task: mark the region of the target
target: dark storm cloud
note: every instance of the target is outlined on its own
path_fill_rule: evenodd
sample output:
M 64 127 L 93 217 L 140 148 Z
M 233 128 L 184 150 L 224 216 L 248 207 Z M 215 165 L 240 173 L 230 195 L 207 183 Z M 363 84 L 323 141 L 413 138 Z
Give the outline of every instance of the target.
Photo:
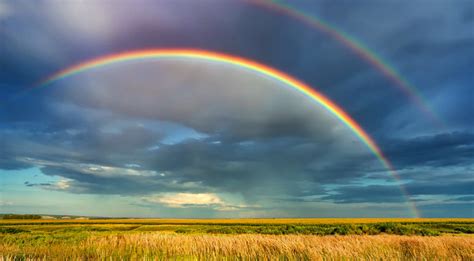
M 34 166 L 42 166 L 41 171 L 47 175 L 65 178 L 72 181 L 66 190 L 76 193 L 109 194 L 144 194 L 173 191 L 188 191 L 199 192 L 205 190 L 245 194 L 250 200 L 259 196 L 288 195 L 298 196 L 320 194 L 322 184 L 339 181 L 343 178 L 339 175 L 324 175 L 325 171 L 311 170 L 308 166 L 316 167 L 327 151 L 327 147 L 312 144 L 310 140 L 296 140 L 289 138 L 286 142 L 280 139 L 271 141 L 253 141 L 246 143 L 217 143 L 211 140 L 190 140 L 171 145 L 161 144 L 158 150 L 147 151 L 146 146 L 130 147 L 127 152 L 111 151 L 109 147 L 95 147 L 90 149 L 86 146 L 79 147 L 78 141 L 71 137 L 57 143 L 75 144 L 74 154 L 65 154 L 66 148 L 41 146 L 42 150 L 36 150 L 32 143 L 27 146 L 28 152 L 16 152 L 17 162 Z M 323 170 L 331 166 L 331 157 L 325 157 Z M 347 174 L 346 181 L 357 177 L 353 171 L 350 178 Z M 136 164 L 132 169 L 127 163 Z M 337 157 L 333 161 L 338 162 Z M 290 186 L 288 180 L 292 180 Z
M 25 185 L 29 187 L 40 187 L 49 188 L 53 186 L 53 183 L 31 183 L 27 181 L 23 183 L 25 184 Z
M 61 89 L 55 94 L 58 98 L 67 99 L 78 106 L 105 110 L 127 117 L 175 122 L 209 135 L 217 135 L 223 139 L 239 140 L 293 136 L 298 137 L 311 137 L 315 143 L 332 137 L 331 132 L 340 132 L 334 128 L 334 118 L 322 109 L 321 105 L 286 86 L 273 80 L 264 80 L 259 73 L 247 73 L 241 68 L 216 64 L 198 60 L 187 63 L 181 60 L 164 60 L 117 66 L 112 70 L 92 71 L 69 81 L 57 83 Z
M 401 75 L 413 85 L 435 110 L 443 121 L 472 129 L 472 114 L 467 118 L 472 102 L 460 102 L 474 99 L 471 93 L 460 86 L 472 86 L 474 80 L 470 76 L 474 54 L 472 29 L 474 25 L 473 19 L 463 19 L 466 13 L 472 13 L 472 4 L 468 1 L 456 1 L 448 3 L 444 1 L 432 1 L 428 7 L 423 1 L 393 1 L 389 3 L 373 1 L 367 1 L 354 3 L 350 1 L 319 1 L 309 3 L 303 2 L 287 4 L 296 6 L 310 14 L 315 14 L 364 43 L 369 49 L 383 58 L 384 62 L 399 71 Z M 375 74 L 343 72 L 338 75 L 339 79 L 344 78 L 344 73 L 350 80 L 338 88 L 325 89 L 346 108 L 356 108 L 349 111 L 363 122 L 363 126 L 373 131 L 381 128 L 381 132 L 413 132 L 432 125 L 403 92 L 397 89 L 397 85 L 385 78 L 369 67 Z M 350 10 L 350 12 L 341 12 L 341 10 Z M 379 121 L 385 121 L 382 127 Z M 351 59 L 358 59 L 356 55 Z M 353 92 L 353 96 L 346 94 Z M 353 99 L 357 93 L 357 99 Z
M 406 168 L 418 166 L 442 167 L 446 166 L 467 165 L 473 163 L 474 155 L 474 134 L 470 132 L 451 132 L 441 134 L 421 136 L 409 139 L 397 140 L 391 140 L 384 144 L 385 152 L 397 168 Z
M 14 19 L 10 19 L 5 27 L 6 46 L 13 49 L 4 54 L 13 62 L 25 61 L 17 66 L 5 66 L 18 72 L 32 71 L 24 68 L 32 64 L 45 64 L 39 68 L 59 68 L 78 60 L 114 50 L 136 49 L 165 46 L 190 46 L 239 54 L 274 66 L 304 80 L 330 96 L 371 131 L 377 131 L 382 126 L 395 124 L 410 125 L 414 122 L 428 123 L 407 98 L 386 78 L 342 44 L 320 31 L 294 18 L 286 16 L 276 11 L 247 3 L 212 3 L 212 10 L 223 10 L 209 15 L 206 1 L 192 4 L 144 1 L 144 5 L 132 5 L 123 0 L 112 9 L 110 3 L 99 1 L 90 6 L 81 3 L 55 4 L 47 1 L 33 5 L 22 2 L 13 5 Z M 437 1 L 429 8 L 419 8 L 420 1 L 383 4 L 372 1 L 360 3 L 321 1 L 313 3 L 299 3 L 301 9 L 317 15 L 366 43 L 376 51 L 381 50 L 382 56 L 395 59 L 395 68 L 416 67 L 424 70 L 405 70 L 409 72 L 423 71 L 423 75 L 413 75 L 413 82 L 427 98 L 435 97 L 439 90 L 452 87 L 441 76 L 448 78 L 447 73 L 461 72 L 465 75 L 471 68 L 470 64 L 459 63 L 459 59 L 473 53 L 469 44 L 459 44 L 472 38 L 471 29 L 472 20 L 460 19 L 471 8 L 470 4 L 460 1 L 448 6 L 442 1 Z M 441 116 L 465 115 L 466 105 L 451 108 Z M 407 110 L 415 120 L 408 123 L 396 117 L 400 110 Z M 433 59 L 458 61 L 450 66 L 436 62 L 429 62 L 420 66 L 417 61 L 428 61 Z M 36 24 L 35 33 L 19 30 L 27 22 Z M 31 38 L 37 37 L 40 41 L 22 41 L 24 36 Z M 460 89 L 454 93 L 457 98 L 465 97 Z M 187 19 L 176 19 L 176 13 L 185 14 Z M 90 15 L 91 11 L 95 14 L 93 19 L 83 19 L 84 15 Z M 435 107 L 448 108 L 441 100 Z M 37 55 L 33 62 L 24 55 Z M 351 9 L 350 13 L 340 13 L 341 9 Z M 470 79 L 465 79 L 460 85 L 469 84 Z M 398 13 L 404 13 L 404 20 L 399 19 Z M 233 9 L 232 16 L 224 10 Z M 456 34 L 452 34 L 451 28 L 456 28 Z M 35 46 L 26 44 L 30 42 L 35 42 Z M 433 24 L 439 25 L 433 31 Z M 153 10 L 161 10 L 158 15 Z M 426 69 L 426 64 L 434 68 Z M 32 77 L 13 77 L 24 79 Z M 67 50 L 75 50 L 73 54 Z M 4 77 L 10 77 L 13 72 Z
M 455 216 L 457 217 L 472 218 L 474 215 L 474 209 L 472 203 L 438 203 L 434 204 L 430 204 L 422 205 L 418 206 L 418 209 L 424 217 L 432 217 L 447 218 Z
M 334 190 L 335 194 L 323 197 L 324 200 L 331 200 L 338 203 L 361 203 L 372 202 L 376 203 L 389 202 L 402 202 L 406 200 L 403 196 L 400 186 L 388 185 L 369 185 L 367 186 L 342 186 Z M 417 197 L 421 196 L 429 196 L 433 195 L 442 196 L 453 196 L 466 195 L 467 198 L 460 197 L 456 200 L 462 200 L 469 201 L 469 195 L 474 194 L 474 182 L 471 178 L 471 180 L 456 182 L 445 182 L 441 184 L 436 180 L 433 180 L 429 182 L 414 182 L 402 185 L 404 190 L 408 193 L 408 197 L 413 197 L 414 200 L 426 201 Z M 454 201 L 457 198 L 453 198 Z
M 452 198 L 448 200 L 446 200 L 447 202 L 454 201 L 460 201 L 473 202 L 474 204 L 474 195 L 469 195 L 471 196 L 465 196 Z
M 339 188 L 335 190 L 336 194 L 323 197 L 322 199 L 327 200 L 331 200 L 337 203 L 365 203 L 370 202 L 374 203 L 395 202 L 405 202 L 405 199 L 398 186 L 376 185 L 371 185 L 367 186 L 346 186 Z
M 255 81 L 255 76 L 243 71 L 209 69 L 209 65 L 197 64 L 190 66 L 144 64 L 87 74 L 24 94 L 19 92 L 54 71 L 83 60 L 123 50 L 182 46 L 220 51 L 239 55 L 262 62 L 295 76 L 313 86 L 340 105 L 377 139 L 385 153 L 399 171 L 408 192 L 422 202 L 425 196 L 448 196 L 468 201 L 472 191 L 474 144 L 472 104 L 473 24 L 471 3 L 459 1 L 449 4 L 436 0 L 428 6 L 422 1 L 380 3 L 373 1 L 327 1 L 293 3 L 309 14 L 315 14 L 358 39 L 387 61 L 418 89 L 448 126 L 450 131 L 435 129 L 408 97 L 380 72 L 335 39 L 297 19 L 249 3 L 202 1 L 190 3 L 163 1 L 147 1 L 142 5 L 125 1 L 112 4 L 108 1 L 59 3 L 51 1 L 36 2 L 17 1 L 8 3 L 9 12 L 0 12 L 0 99 L 0 169 L 8 170 L 38 167 L 44 174 L 64 179 L 63 183 L 25 184 L 51 190 L 97 194 L 142 195 L 164 192 L 217 192 L 242 193 L 248 202 L 260 198 L 299 202 L 373 203 L 400 203 L 405 200 L 396 185 L 372 185 L 393 180 L 386 170 L 336 121 L 314 103 L 286 91 L 274 82 Z M 421 209 L 429 215 L 439 215 L 442 211 L 460 209 L 461 215 L 472 216 L 467 205 L 427 204 Z M 179 129 L 193 132 L 174 142 L 167 142 Z
M 3 133 L 5 139 L 4 146 L 1 151 L 0 169 L 23 169 L 29 167 L 35 166 L 35 162 L 31 163 L 28 159 L 45 160 L 51 160 L 61 162 L 75 162 L 79 164 L 82 162 L 94 164 L 102 164 L 116 166 L 122 166 L 137 161 L 136 158 L 145 153 L 148 145 L 153 145 L 152 141 L 160 141 L 160 135 L 148 130 L 137 128 L 128 127 L 117 133 L 104 133 L 103 131 L 91 129 L 85 130 L 68 130 L 49 132 L 23 133 L 23 135 Z M 87 138 L 83 137 L 88 134 Z
M 474 180 L 470 180 L 463 182 L 443 182 L 443 184 L 437 184 L 434 182 L 426 184 L 421 183 L 409 184 L 405 187 L 410 195 L 470 195 L 474 194 Z
M 88 172 L 87 169 L 82 170 L 78 168 L 71 168 L 59 166 L 57 167 L 45 167 L 40 170 L 47 175 L 61 177 L 70 180 L 67 184 L 67 187 L 61 188 L 51 187 L 55 190 L 61 189 L 72 193 L 103 194 L 130 195 L 144 195 L 158 191 L 162 192 L 175 191 L 185 191 L 179 184 L 173 185 L 170 181 L 163 178 L 156 174 L 148 176 L 130 175 L 122 174 L 119 169 L 114 169 L 114 171 L 107 176 L 103 176 L 92 173 Z M 186 189 L 194 192 L 198 192 L 203 189 L 197 188 L 186 188 Z
M 5 153 L 18 162 L 39 167 L 44 174 L 66 179 L 68 183 L 64 190 L 75 193 L 134 195 L 176 191 L 241 193 L 248 201 L 254 201 L 260 197 L 315 195 L 324 191 L 323 184 L 353 180 L 364 175 L 363 169 L 372 164 L 374 159 L 350 131 L 316 103 L 272 81 L 241 71 L 200 62 L 190 64 L 169 61 L 162 64 L 137 64 L 118 67 L 111 71 L 104 70 L 58 83 L 56 91 L 49 96 L 50 102 L 43 105 L 44 113 L 38 121 L 29 120 L 27 128 L 22 123 L 13 121 L 5 131 L 10 150 Z M 197 134 L 176 142 L 166 143 L 168 136 L 173 137 L 181 129 L 195 130 Z M 173 122 L 174 126 L 166 132 L 165 122 Z M 40 186 L 46 189 L 56 187 Z
M 10 158 L 7 157 L 0 159 L 0 168 L 4 170 L 14 170 L 25 169 L 33 167 L 34 165 L 21 162 L 18 161 L 14 158 Z
M 324 176 L 325 172 L 310 169 L 311 165 L 317 166 L 320 161 L 328 151 L 326 147 L 311 143 L 311 140 L 301 140 L 289 139 L 285 141 L 279 139 L 268 142 L 253 141 L 253 144 L 237 143 L 225 143 L 215 144 L 199 141 L 192 141 L 170 146 L 165 146 L 152 155 L 154 167 L 180 175 L 184 178 L 193 181 L 200 181 L 204 185 L 217 188 L 224 191 L 240 192 L 249 196 L 287 194 L 297 196 L 302 193 L 311 194 L 319 193 L 321 184 L 334 182 L 342 177 L 338 175 Z M 331 161 L 331 157 L 326 157 L 326 162 Z M 292 186 L 288 186 L 291 179 Z M 332 159 L 338 163 L 338 159 Z M 325 164 L 331 166 L 334 164 Z

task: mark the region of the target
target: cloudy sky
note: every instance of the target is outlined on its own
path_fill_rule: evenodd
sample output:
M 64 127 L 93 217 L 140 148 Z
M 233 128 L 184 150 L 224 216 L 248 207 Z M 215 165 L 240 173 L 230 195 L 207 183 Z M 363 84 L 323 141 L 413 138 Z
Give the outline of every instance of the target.
M 0 213 L 27 213 L 146 217 L 413 217 L 474 217 L 474 80 L 472 74 L 474 63 L 474 7 L 471 1 L 383 1 L 293 1 L 273 3 L 262 1 L 91 1 L 0 1 Z M 321 105 L 282 83 L 259 73 L 233 65 L 188 58 L 151 59 L 112 64 L 88 70 L 39 88 L 35 83 L 69 66 L 105 55 L 149 48 L 189 48 L 229 54 L 262 63 L 303 81 L 344 109 L 375 140 L 401 178 L 396 179 L 350 129 Z M 415 91 L 405 92 L 394 80 L 348 45 L 342 38 L 355 40 L 382 59 L 384 67 L 393 69 Z M 315 25 L 318 20 L 336 30 L 333 34 Z M 421 99 L 426 103 L 424 108 L 415 101 Z

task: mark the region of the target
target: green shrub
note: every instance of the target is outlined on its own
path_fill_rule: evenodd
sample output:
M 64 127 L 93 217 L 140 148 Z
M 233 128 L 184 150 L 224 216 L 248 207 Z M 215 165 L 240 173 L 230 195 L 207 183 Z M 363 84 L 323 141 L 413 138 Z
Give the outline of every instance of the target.
M 3 219 L 41 219 L 41 216 L 39 215 L 21 214 L 5 214 L 3 217 Z
M 4 228 L 0 227 L 0 233 L 9 234 L 15 234 L 25 232 L 29 232 L 28 230 L 20 229 L 19 228 L 5 227 Z

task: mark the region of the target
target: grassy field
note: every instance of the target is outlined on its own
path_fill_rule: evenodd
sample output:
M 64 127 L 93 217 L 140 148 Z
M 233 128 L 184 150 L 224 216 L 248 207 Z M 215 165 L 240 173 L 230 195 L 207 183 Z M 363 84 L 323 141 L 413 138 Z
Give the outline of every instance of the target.
M 54 224 L 59 223 L 72 224 L 70 223 L 85 224 L 167 224 L 252 224 L 350 224 L 392 222 L 423 223 L 438 222 L 463 223 L 474 223 L 474 219 L 470 218 L 263 218 L 229 219 L 141 219 L 129 218 L 123 219 L 115 218 L 111 219 L 105 218 L 90 218 L 88 219 L 36 219 L 32 220 L 28 219 L 22 219 L 12 220 L 10 219 L 0 220 L 0 225 L 9 224 L 20 224 L 43 223 Z
M 355 259 L 418 259 L 474 260 L 474 219 L 219 219 L 200 219 L 196 220 L 174 219 L 91 219 L 87 220 L 0 220 L 0 256 L 7 259 L 99 259 L 107 257 L 131 259 L 168 259 L 220 259 L 225 258 L 236 259 Z

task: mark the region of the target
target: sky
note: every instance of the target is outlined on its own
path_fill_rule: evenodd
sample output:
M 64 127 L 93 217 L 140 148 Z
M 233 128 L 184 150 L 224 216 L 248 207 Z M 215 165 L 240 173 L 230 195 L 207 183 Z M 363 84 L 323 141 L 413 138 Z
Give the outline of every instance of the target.
M 474 7 L 471 1 L 361 1 L 169 1 L 21 1 L 0 0 L 0 213 L 26 213 L 126 217 L 228 218 L 271 217 L 474 217 Z M 371 136 L 393 167 L 390 171 L 351 129 L 323 106 L 282 82 L 259 72 L 233 65 L 200 59 L 177 57 L 132 60 L 89 69 L 42 86 L 37 83 L 73 65 L 107 55 L 139 50 L 183 48 L 227 54 L 257 62 L 298 79 L 339 106 Z M 360 47 L 381 62 L 377 66 L 361 53 Z

